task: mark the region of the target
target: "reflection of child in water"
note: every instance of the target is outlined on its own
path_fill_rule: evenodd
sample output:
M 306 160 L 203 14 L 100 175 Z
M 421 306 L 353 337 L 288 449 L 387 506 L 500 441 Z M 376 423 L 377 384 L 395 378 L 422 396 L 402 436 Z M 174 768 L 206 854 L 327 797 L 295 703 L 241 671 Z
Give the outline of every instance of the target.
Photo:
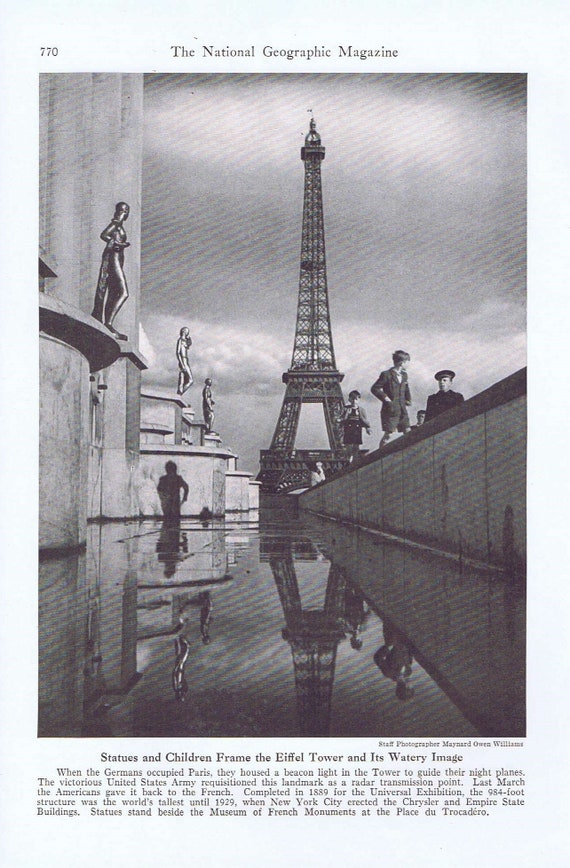
M 364 623 L 370 611 L 361 593 L 353 586 L 346 587 L 344 598 L 344 619 L 345 631 L 350 634 L 350 644 L 353 649 L 358 650 L 362 648 L 363 642 L 360 634 L 364 626 Z
M 384 676 L 396 682 L 396 695 L 399 700 L 409 700 L 415 692 L 410 684 L 412 672 L 413 657 L 403 635 L 389 624 L 384 624 L 384 638 L 385 644 L 378 649 L 374 655 L 374 662 L 382 672 Z

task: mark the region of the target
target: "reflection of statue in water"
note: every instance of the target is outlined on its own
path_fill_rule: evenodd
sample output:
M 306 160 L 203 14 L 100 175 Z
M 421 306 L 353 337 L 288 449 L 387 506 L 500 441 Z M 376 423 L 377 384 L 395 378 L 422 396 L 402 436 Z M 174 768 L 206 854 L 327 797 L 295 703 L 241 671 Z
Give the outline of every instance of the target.
M 177 700 L 183 702 L 188 691 L 188 687 L 184 672 L 184 667 L 189 656 L 190 642 L 187 636 L 188 626 L 188 616 L 180 618 L 174 643 L 175 661 L 172 673 L 172 685 Z M 211 640 L 209 632 L 212 615 L 212 603 L 210 591 L 205 591 L 190 599 L 185 607 L 200 608 L 200 633 L 203 645 L 209 644 Z
M 384 676 L 396 682 L 396 695 L 399 700 L 408 700 L 414 695 L 414 691 L 410 684 L 412 672 L 413 657 L 407 644 L 405 636 L 385 621 L 383 629 L 385 644 L 378 649 L 374 655 L 374 662 L 382 672 Z
M 200 596 L 201 600 L 200 613 L 200 631 L 203 644 L 209 644 L 210 640 L 209 630 L 212 617 L 212 604 L 210 592 L 203 592 Z
M 188 359 L 188 351 L 192 343 L 188 327 L 183 327 L 180 332 L 176 347 L 176 355 L 179 367 L 179 372 L 177 394 L 181 395 L 193 384 L 193 378 Z
M 123 269 L 124 261 L 124 249 L 129 246 L 126 233 L 123 224 L 128 218 L 130 210 L 129 205 L 124 202 L 118 202 L 115 208 L 115 213 L 111 222 L 103 231 L 100 236 L 106 244 L 102 257 L 92 316 L 99 321 L 104 323 L 107 328 L 117 339 L 128 340 L 128 336 L 120 333 L 115 329 L 113 324 L 116 316 L 128 297 L 128 289 Z
M 184 666 L 188 658 L 190 646 L 188 640 L 181 634 L 176 636 L 174 644 L 175 648 L 175 664 L 172 673 L 172 683 L 176 698 L 179 702 L 184 702 L 188 691 L 188 687 L 184 673 Z
M 160 477 L 157 488 L 161 503 L 164 518 L 168 519 L 180 517 L 180 512 L 181 504 L 185 503 L 188 497 L 189 489 L 188 485 L 182 477 L 177 474 L 177 465 L 172 461 L 168 461 L 165 465 L 166 475 Z M 180 498 L 180 493 L 181 489 L 183 492 L 182 501 Z
M 211 389 L 212 381 L 210 378 L 206 378 L 204 387 L 202 391 L 202 403 L 203 415 L 206 426 L 207 433 L 213 432 L 214 412 L 213 408 L 215 403 L 212 397 L 212 393 Z

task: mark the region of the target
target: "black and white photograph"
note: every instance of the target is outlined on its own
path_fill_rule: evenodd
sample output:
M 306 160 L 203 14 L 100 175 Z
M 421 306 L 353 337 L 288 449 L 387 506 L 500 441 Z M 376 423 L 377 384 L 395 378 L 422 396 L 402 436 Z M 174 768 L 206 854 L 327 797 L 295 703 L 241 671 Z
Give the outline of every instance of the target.
M 127 74 L 105 73 L 40 75 L 40 216 L 39 736 L 56 737 L 520 737 L 525 735 L 526 425 L 526 76 L 522 74 Z
M 570 311 L 569 8 L 566 2 L 367 0 L 277 4 L 134 0 L 29 0 L 3 7 L 0 29 L 1 108 L 0 477 L 0 695 L 0 863 L 7 868 L 99 868 L 101 863 L 140 868 L 191 861 L 201 868 L 323 868 L 331 865 L 501 868 L 567 865 L 570 852 L 567 811 L 570 792 L 566 565 L 569 416 L 564 405 Z

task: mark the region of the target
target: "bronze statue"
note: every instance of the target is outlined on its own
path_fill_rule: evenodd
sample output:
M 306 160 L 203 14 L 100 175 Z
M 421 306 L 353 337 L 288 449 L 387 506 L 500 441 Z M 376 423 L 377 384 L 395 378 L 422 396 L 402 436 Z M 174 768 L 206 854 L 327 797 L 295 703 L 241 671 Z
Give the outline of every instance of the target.
M 92 316 L 104 324 L 115 337 L 120 340 L 128 340 L 128 336 L 120 333 L 115 329 L 113 324 L 116 316 L 128 297 L 128 289 L 123 269 L 124 261 L 124 249 L 130 245 L 123 225 L 129 216 L 130 208 L 126 202 L 119 202 L 115 207 L 115 212 L 112 221 L 103 231 L 99 237 L 107 243 L 103 252 Z
M 179 372 L 177 394 L 181 395 L 193 384 L 193 378 L 188 359 L 188 353 L 189 347 L 193 344 L 187 327 L 182 327 L 180 333 L 176 347 L 176 352 L 179 368 Z
M 212 397 L 211 386 L 213 381 L 209 378 L 206 378 L 204 387 L 202 391 L 202 403 L 203 415 L 206 426 L 207 433 L 211 433 L 213 430 L 214 416 L 214 412 L 213 408 L 215 403 Z

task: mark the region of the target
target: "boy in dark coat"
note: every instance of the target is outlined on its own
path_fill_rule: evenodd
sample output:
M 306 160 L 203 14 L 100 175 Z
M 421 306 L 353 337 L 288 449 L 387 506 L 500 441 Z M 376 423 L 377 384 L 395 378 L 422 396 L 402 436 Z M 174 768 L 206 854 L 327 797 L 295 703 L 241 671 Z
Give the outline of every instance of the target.
M 411 397 L 406 369 L 411 356 L 403 350 L 398 350 L 392 355 L 393 367 L 388 370 L 381 372 L 378 378 L 371 388 L 372 394 L 382 402 L 381 415 L 382 429 L 384 433 L 380 443 L 380 449 L 388 442 L 395 431 L 406 433 L 410 432 L 410 423 L 407 408 L 411 403 Z
M 428 396 L 426 407 L 425 423 L 444 412 L 464 402 L 463 394 L 453 391 L 451 388 L 455 374 L 453 370 L 446 369 L 437 372 L 433 377 L 439 382 L 439 391 L 432 395 Z

